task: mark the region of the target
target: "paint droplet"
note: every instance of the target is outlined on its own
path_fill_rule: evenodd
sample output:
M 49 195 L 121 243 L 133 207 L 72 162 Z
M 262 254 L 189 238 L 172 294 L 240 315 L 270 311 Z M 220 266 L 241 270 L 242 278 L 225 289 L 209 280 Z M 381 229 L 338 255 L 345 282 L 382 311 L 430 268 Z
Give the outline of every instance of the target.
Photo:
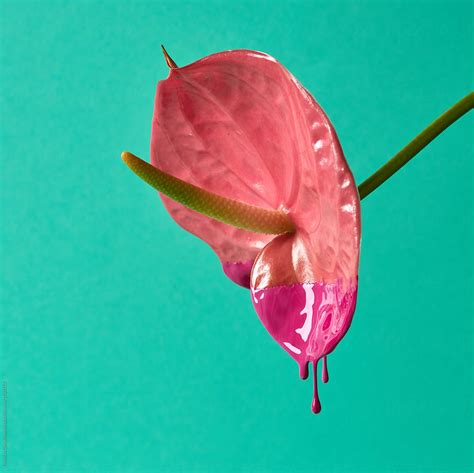
M 322 378 L 322 382 L 325 383 L 326 383 L 329 381 L 329 377 L 327 363 L 327 357 L 326 354 L 323 358 Z
M 299 365 L 300 369 L 300 376 L 303 380 L 307 379 L 309 374 L 308 369 L 308 363 L 306 362 Z
M 318 414 L 321 410 L 321 406 L 318 394 L 317 379 L 317 361 L 313 361 L 313 372 L 314 390 L 313 395 L 312 406 L 311 408 L 313 413 Z

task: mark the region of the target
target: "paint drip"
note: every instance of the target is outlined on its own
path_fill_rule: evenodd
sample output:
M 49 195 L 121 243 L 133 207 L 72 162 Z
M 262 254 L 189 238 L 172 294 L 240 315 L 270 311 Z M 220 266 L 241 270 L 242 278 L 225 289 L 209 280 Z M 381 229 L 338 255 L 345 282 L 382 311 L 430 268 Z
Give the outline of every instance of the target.
M 317 381 L 317 367 L 318 361 L 313 361 L 313 379 L 314 387 L 312 404 L 311 408 L 312 412 L 316 414 L 320 412 L 321 410 L 321 404 L 319 399 Z
M 355 280 L 348 284 L 343 284 L 341 280 L 333 283 L 309 283 L 286 286 L 271 287 L 260 290 L 251 289 L 252 300 L 256 311 L 264 326 L 271 335 L 299 365 L 299 372 L 301 379 L 306 379 L 308 375 L 308 364 L 313 363 L 314 383 L 312 410 L 315 414 L 321 411 L 321 406 L 318 394 L 317 377 L 317 363 L 322 358 L 322 366 L 321 377 L 323 383 L 327 383 L 329 379 L 327 360 L 327 355 L 332 352 L 349 328 L 356 304 L 357 287 Z
M 326 383 L 329 381 L 329 377 L 327 363 L 327 356 L 326 354 L 323 358 L 322 378 L 322 382 L 325 383 Z

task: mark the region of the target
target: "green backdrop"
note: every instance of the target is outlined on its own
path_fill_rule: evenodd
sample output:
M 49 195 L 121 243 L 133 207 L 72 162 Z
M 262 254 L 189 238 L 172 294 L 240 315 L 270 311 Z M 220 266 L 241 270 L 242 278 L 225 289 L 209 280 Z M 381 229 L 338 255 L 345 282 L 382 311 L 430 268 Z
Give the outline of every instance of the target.
M 332 119 L 358 183 L 362 181 L 442 112 L 472 89 L 472 2 L 367 2 L 43 2 L 1 1 L 1 342 L 2 377 L 8 388 L 8 468 L 12 471 L 235 472 L 379 472 L 470 471 L 472 467 L 472 116 L 464 117 L 363 203 L 363 237 L 358 308 L 350 332 L 330 358 L 330 383 L 320 389 L 324 412 L 318 416 L 310 414 L 311 381 L 300 382 L 296 363 L 269 337 L 252 309 L 249 294 L 226 279 L 212 250 L 172 222 L 155 193 L 132 175 L 119 158 L 125 148 L 147 159 L 156 82 L 168 74 L 159 46 L 164 43 L 177 63 L 182 65 L 219 50 L 241 48 L 260 49 L 276 57 L 313 93 Z

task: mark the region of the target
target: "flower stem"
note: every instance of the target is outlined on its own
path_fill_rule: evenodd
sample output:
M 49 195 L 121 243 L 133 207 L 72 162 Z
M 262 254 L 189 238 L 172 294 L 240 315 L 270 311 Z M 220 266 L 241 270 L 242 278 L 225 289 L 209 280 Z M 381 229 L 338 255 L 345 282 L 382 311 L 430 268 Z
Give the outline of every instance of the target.
M 123 152 L 122 157 L 125 163 L 143 180 L 163 194 L 189 208 L 214 219 L 236 227 L 257 233 L 276 234 L 291 232 L 295 230 L 293 224 L 284 211 L 260 208 L 214 194 L 167 174 L 128 152 Z M 465 97 L 436 120 L 410 143 L 358 187 L 361 200 L 371 193 L 403 166 L 443 131 L 474 107 L 474 91 Z
M 367 179 L 358 186 L 360 198 L 361 200 L 365 198 L 395 173 L 425 147 L 441 133 L 457 120 L 474 107 L 474 92 L 471 92 L 437 119 L 416 137 L 390 160 Z

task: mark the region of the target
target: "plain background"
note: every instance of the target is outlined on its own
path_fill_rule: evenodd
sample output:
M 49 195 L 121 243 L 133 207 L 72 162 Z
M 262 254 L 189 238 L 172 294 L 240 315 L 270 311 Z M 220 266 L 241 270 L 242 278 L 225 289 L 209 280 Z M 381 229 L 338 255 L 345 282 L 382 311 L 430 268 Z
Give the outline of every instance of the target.
M 357 182 L 361 182 L 427 125 L 472 89 L 472 2 L 366 2 L 43 2 L 1 1 L 1 317 L 2 377 L 8 384 L 8 459 L 10 471 L 237 472 L 375 472 L 470 471 L 472 467 L 472 114 L 455 124 L 398 174 L 363 202 L 363 238 L 358 309 L 350 332 L 329 359 L 331 382 L 320 390 L 324 410 L 318 417 L 310 414 L 311 381 L 300 382 L 296 363 L 266 334 L 252 308 L 249 293 L 225 279 L 216 256 L 205 244 L 180 229 L 168 216 L 155 193 L 133 176 L 118 157 L 125 148 L 147 159 L 156 82 L 168 75 L 159 45 L 163 42 L 180 66 L 219 50 L 242 48 L 262 50 L 276 57 L 314 94 L 334 124 Z

